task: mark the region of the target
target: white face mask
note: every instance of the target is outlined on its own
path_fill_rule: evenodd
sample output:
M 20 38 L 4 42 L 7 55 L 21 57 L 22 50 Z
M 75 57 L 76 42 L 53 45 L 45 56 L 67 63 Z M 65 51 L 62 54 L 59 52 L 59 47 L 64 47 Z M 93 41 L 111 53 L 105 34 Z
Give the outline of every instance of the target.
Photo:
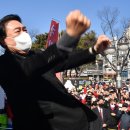
M 29 51 L 30 50 L 32 45 L 32 41 L 30 35 L 28 33 L 24 32 L 22 32 L 22 33 L 14 38 L 14 40 L 16 43 L 16 48 L 23 51 Z
M 115 108 L 115 105 L 113 104 L 112 103 L 111 108 Z

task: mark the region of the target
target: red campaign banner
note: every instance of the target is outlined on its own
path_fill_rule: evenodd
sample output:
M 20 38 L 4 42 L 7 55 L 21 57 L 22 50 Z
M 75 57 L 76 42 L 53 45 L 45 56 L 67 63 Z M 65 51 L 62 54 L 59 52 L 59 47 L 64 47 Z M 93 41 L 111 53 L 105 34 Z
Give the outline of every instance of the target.
M 46 48 L 55 43 L 58 41 L 58 35 L 59 23 L 53 20 L 51 21 L 50 30 L 48 34 L 48 38 L 47 41 Z M 56 73 L 56 77 L 62 82 L 62 76 L 60 72 L 58 73 Z
M 51 21 L 50 30 L 48 34 L 47 44 L 46 47 L 47 47 L 57 42 L 58 40 L 58 35 L 59 23 L 53 20 Z

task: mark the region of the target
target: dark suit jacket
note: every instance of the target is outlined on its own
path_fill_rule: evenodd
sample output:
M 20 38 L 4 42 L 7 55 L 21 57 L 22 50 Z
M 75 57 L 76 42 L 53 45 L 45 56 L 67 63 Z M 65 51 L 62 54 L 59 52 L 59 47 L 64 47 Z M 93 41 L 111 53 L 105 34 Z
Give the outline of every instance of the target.
M 107 130 L 104 128 L 102 128 L 102 126 L 104 123 L 107 124 L 108 116 L 108 109 L 104 108 L 102 108 L 103 110 L 103 119 L 102 119 L 98 110 L 98 108 L 94 108 L 93 111 L 97 116 L 98 118 L 90 123 L 90 130 Z
M 8 98 L 8 101 L 12 109 L 14 117 L 13 120 L 13 124 L 14 130 L 87 130 L 89 121 L 93 120 L 96 116 L 91 111 L 72 96 L 68 94 L 64 87 L 55 76 L 54 73 L 66 69 L 78 66 L 87 62 L 95 60 L 95 55 L 90 54 L 87 50 L 81 51 L 75 51 L 67 55 L 62 52 L 60 52 L 56 49 L 55 45 L 53 45 L 44 52 L 34 51 L 25 57 L 15 54 L 11 54 L 7 50 L 5 54 L 0 57 L 0 71 L 1 73 L 0 78 L 0 82 L 2 86 L 3 86 Z M 54 68 L 50 71 L 47 71 L 51 69 L 49 68 Z
M 120 129 L 123 130 L 121 129 L 128 130 L 130 127 L 130 114 L 126 113 L 123 113 L 120 120 Z

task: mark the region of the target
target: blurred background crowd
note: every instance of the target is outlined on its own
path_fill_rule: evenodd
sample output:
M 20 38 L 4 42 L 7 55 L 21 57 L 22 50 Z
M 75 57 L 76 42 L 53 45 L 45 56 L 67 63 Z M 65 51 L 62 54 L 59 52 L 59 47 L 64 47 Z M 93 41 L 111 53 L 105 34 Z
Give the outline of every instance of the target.
M 114 82 L 107 82 L 107 83 L 100 81 L 90 81 L 89 83 L 81 85 L 76 86 L 75 83 L 76 81 L 68 79 L 64 84 L 64 85 L 68 91 L 70 93 L 76 98 L 95 112 L 98 118 L 97 119 L 97 120 L 91 123 L 90 124 L 90 130 L 95 130 L 93 129 L 100 130 L 129 130 L 130 128 L 130 83 L 122 83 L 122 86 L 119 90 L 116 86 L 116 83 Z M 100 109 L 102 109 L 102 114 L 100 114 Z

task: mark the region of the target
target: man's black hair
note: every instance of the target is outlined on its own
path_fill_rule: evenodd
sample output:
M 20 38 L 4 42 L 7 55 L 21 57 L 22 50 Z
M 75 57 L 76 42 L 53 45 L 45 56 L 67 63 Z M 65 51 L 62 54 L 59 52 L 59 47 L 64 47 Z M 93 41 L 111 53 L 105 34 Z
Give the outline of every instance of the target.
M 97 101 L 104 100 L 103 96 L 101 95 L 99 95 Z
M 1 19 L 0 20 L 0 44 L 1 44 L 6 36 L 5 24 L 10 21 L 13 20 L 19 21 L 21 24 L 22 21 L 20 17 L 18 15 L 14 14 L 10 14 L 5 16 Z
M 22 21 L 20 17 L 16 14 L 11 14 L 4 16 L 0 21 L 0 23 L 5 23 L 11 20 L 15 20 L 20 22 L 21 24 Z
M 121 106 L 124 107 L 128 107 L 128 105 L 129 104 L 125 103 Z

